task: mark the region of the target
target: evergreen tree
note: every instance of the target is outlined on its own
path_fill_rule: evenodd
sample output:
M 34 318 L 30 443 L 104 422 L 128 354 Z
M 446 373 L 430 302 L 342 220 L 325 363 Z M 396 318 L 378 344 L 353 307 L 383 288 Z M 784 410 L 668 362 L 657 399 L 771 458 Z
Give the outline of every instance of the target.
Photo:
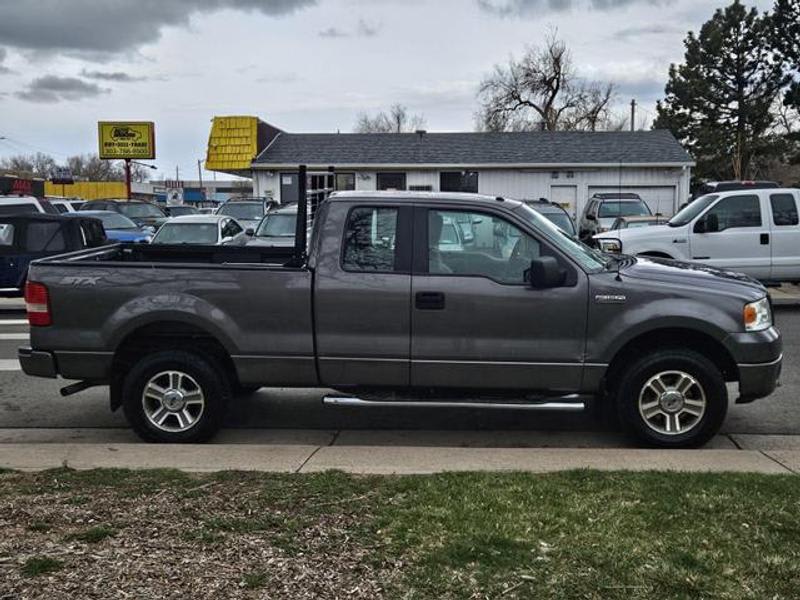
M 716 179 L 740 179 L 755 178 L 764 164 L 778 152 L 773 128 L 776 118 L 771 108 L 785 86 L 786 77 L 781 62 L 766 41 L 774 38 L 773 16 L 759 14 L 755 8 L 748 9 L 736 0 L 730 6 L 717 10 L 712 18 L 703 25 L 698 35 L 690 31 L 684 42 L 686 50 L 683 64 L 670 66 L 665 99 L 657 104 L 658 115 L 653 127 L 670 129 L 692 154 L 697 162 L 696 176 Z

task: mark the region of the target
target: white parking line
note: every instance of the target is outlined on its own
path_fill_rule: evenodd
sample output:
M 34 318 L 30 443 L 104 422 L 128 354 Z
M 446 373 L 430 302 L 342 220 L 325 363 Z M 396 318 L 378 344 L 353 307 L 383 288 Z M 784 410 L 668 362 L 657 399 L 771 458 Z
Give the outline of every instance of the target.
M 21 369 L 18 359 L 0 359 L 0 371 L 20 371 Z
M 0 333 L 0 340 L 28 340 L 30 336 L 28 333 Z
M 27 325 L 28 323 L 27 319 L 10 319 L 8 320 L 0 320 L 0 326 L 7 325 Z

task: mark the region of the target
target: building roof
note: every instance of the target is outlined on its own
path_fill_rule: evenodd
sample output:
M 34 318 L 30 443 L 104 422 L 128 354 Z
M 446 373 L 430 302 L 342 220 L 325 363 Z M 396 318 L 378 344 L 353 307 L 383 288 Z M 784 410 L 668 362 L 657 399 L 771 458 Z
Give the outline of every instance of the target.
M 495 166 L 500 167 L 523 166 L 600 165 L 631 165 L 674 166 L 693 165 L 692 159 L 669 131 L 664 130 L 629 132 L 490 132 L 454 133 L 362 134 L 313 134 L 280 132 L 253 162 L 253 168 L 295 167 L 300 164 L 322 169 L 330 165 L 337 167 L 403 166 L 410 165 L 438 167 L 449 166 Z

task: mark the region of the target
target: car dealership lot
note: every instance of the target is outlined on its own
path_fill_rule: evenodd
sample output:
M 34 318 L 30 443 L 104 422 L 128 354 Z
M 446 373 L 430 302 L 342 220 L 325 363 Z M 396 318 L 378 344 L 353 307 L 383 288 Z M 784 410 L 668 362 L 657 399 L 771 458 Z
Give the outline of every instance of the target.
M 230 413 L 225 428 L 215 440 L 220 443 L 285 445 L 396 446 L 497 447 L 579 447 L 617 448 L 632 446 L 627 439 L 591 415 L 529 413 L 517 411 L 430 408 L 413 410 L 388 408 L 359 409 L 322 406 L 322 390 L 265 388 L 250 397 L 237 400 Z M 20 370 L 16 358 L 16 348 L 26 343 L 28 329 L 20 302 L 5 300 L 0 307 L 0 443 L 55 442 L 135 443 L 139 440 L 127 427 L 121 412 L 111 413 L 108 408 L 106 388 L 95 388 L 64 399 L 57 392 L 65 381 L 26 377 Z M 785 359 L 781 386 L 771 397 L 746 405 L 731 405 L 722 433 L 708 447 L 721 449 L 743 447 L 800 448 L 800 420 L 797 398 L 800 393 L 800 310 L 791 307 L 777 308 L 776 321 L 784 335 Z

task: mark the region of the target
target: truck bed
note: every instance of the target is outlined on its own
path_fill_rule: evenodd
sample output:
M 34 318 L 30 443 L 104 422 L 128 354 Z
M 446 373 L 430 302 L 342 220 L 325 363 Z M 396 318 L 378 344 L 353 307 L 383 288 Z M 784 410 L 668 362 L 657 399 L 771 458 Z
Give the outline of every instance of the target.
M 148 263 L 154 266 L 161 264 L 235 264 L 285 266 L 295 266 L 294 249 L 290 247 L 226 246 L 180 245 L 155 245 L 136 243 L 121 243 L 102 247 L 54 256 L 37 261 L 42 264 L 55 264 L 64 265 L 90 262 L 101 265 L 120 265 L 120 263 Z

